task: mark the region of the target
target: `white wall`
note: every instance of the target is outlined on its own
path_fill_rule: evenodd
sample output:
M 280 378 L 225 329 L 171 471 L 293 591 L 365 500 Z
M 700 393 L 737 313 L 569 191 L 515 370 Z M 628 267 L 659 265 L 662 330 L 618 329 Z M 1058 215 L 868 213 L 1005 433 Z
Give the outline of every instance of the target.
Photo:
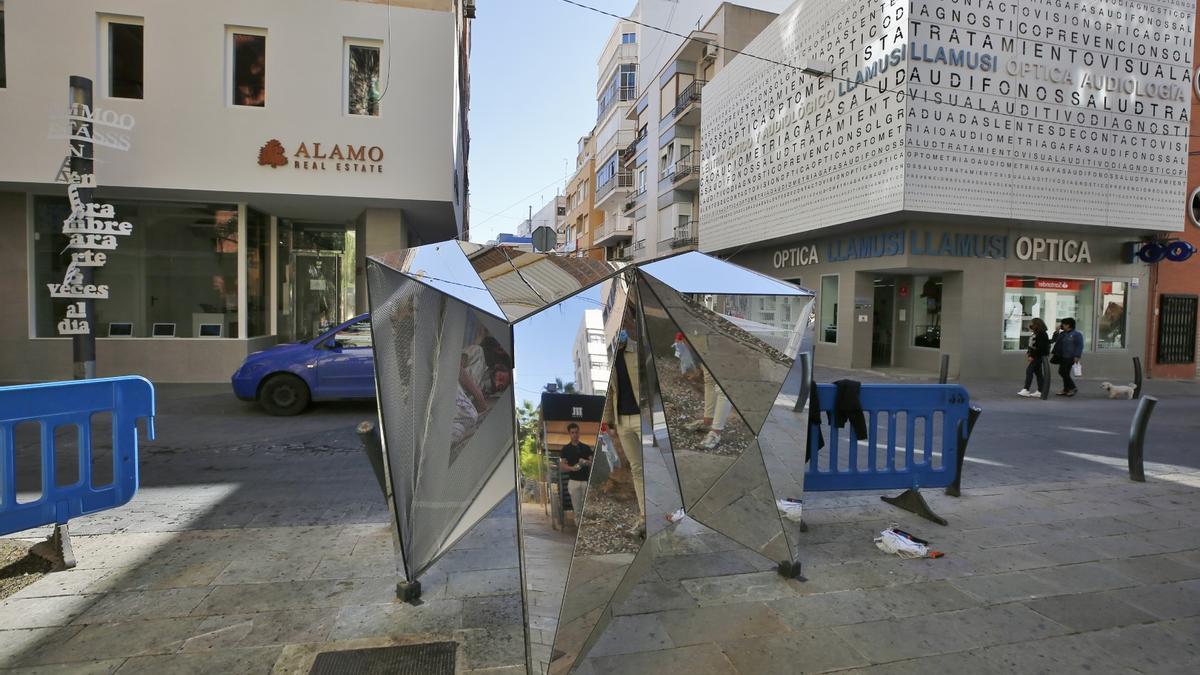
M 5 3 L 8 88 L 0 90 L 0 115 L 5 141 L 0 147 L 0 183 L 50 183 L 66 150 L 66 140 L 48 139 L 49 116 L 64 113 L 69 74 L 86 75 L 100 82 L 97 60 L 98 12 L 144 17 L 144 100 L 109 99 L 98 86 L 95 105 L 134 115 L 137 123 L 130 135 L 133 146 L 127 153 L 97 146 L 97 174 L 101 185 L 259 193 L 331 195 L 452 202 L 456 144 L 448 141 L 456 133 L 455 86 L 455 14 L 395 7 L 391 11 L 391 44 L 384 47 L 382 80 L 387 83 L 379 117 L 353 117 L 343 114 L 343 38 L 387 39 L 387 5 L 329 0 L 205 0 L 201 2 L 158 2 L 151 0 L 37 0 Z M 383 174 L 325 172 L 307 172 L 289 167 L 274 168 L 257 165 L 257 150 L 271 138 L 280 140 L 289 154 L 301 143 L 377 145 L 384 150 Z M 267 103 L 264 109 L 228 106 L 226 25 L 266 28 L 268 32 L 266 66 Z

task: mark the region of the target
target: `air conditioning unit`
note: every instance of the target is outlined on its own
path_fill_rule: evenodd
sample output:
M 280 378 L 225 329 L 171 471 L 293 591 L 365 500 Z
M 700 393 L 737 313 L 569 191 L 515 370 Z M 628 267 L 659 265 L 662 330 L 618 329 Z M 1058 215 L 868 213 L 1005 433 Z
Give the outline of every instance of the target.
M 464 0 L 463 5 L 464 17 L 470 19 L 474 19 L 476 15 L 476 5 L 475 0 Z
M 705 43 L 702 60 L 709 63 L 713 62 L 716 58 L 719 50 L 719 46 L 713 43 Z

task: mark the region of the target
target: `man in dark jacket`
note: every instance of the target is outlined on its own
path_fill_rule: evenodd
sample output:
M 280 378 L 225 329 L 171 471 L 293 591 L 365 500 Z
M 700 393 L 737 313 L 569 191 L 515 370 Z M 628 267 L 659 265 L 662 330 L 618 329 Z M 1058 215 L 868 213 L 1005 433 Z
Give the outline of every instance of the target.
M 1084 340 L 1082 334 L 1076 330 L 1076 321 L 1072 318 L 1061 319 L 1059 328 L 1051 339 L 1053 345 L 1051 361 L 1057 364 L 1060 376 L 1063 381 L 1063 389 L 1056 394 L 1062 396 L 1074 396 L 1078 391 L 1072 376 L 1072 367 L 1079 362 L 1084 351 Z

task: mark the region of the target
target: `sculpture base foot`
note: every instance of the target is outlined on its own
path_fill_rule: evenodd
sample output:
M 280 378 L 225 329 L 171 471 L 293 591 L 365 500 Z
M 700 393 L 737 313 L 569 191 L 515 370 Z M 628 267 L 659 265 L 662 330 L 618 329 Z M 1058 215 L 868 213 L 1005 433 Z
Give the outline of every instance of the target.
M 397 597 L 407 603 L 415 605 L 421 604 L 421 583 L 418 581 L 402 581 L 397 583 Z
M 881 500 L 892 505 L 910 512 L 936 523 L 945 526 L 948 522 L 933 512 L 919 491 L 915 489 L 909 489 L 894 497 L 880 496 Z

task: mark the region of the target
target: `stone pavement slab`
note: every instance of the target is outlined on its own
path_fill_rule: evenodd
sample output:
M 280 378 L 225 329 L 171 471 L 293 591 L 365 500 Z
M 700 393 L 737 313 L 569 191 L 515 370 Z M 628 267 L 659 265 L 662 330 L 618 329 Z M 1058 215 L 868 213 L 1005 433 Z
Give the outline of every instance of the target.
M 972 387 L 973 399 L 986 409 L 973 438 L 960 500 L 927 489 L 922 493 L 951 523 L 943 528 L 882 503 L 874 491 L 805 495 L 806 532 L 799 541 L 805 582 L 782 580 L 769 561 L 702 527 L 678 527 L 659 543 L 653 568 L 614 611 L 616 617 L 578 671 L 585 674 L 654 672 L 691 675 L 837 671 L 875 673 L 1148 672 L 1195 672 L 1200 644 L 1200 458 L 1183 450 L 1199 429 L 1193 421 L 1200 390 L 1154 383 L 1163 399 L 1155 418 L 1147 483 L 1131 483 L 1125 475 L 1123 438 L 1131 411 L 1088 396 L 1037 405 L 1011 395 L 1010 387 Z M 374 415 L 372 406 L 322 406 L 292 421 L 264 417 L 218 390 L 163 388 L 157 440 L 144 446 L 142 489 L 129 507 L 72 522 L 79 568 L 47 576 L 0 604 L 0 668 L 23 672 L 306 672 L 319 651 L 449 639 L 459 641 L 463 673 L 505 675 L 523 672 L 524 643 L 513 511 L 501 509 L 446 554 L 423 578 L 424 604 L 414 607 L 394 600 L 396 567 L 387 510 L 352 431 L 355 422 Z M 931 539 L 946 558 L 906 561 L 877 551 L 871 538 L 892 522 Z M 530 588 L 535 642 L 552 643 L 558 604 L 551 589 Z M 767 424 L 773 438 L 796 438 L 802 419 L 789 410 L 776 410 Z M 778 452 L 768 459 L 776 469 L 799 475 Z M 525 552 L 535 565 L 554 557 L 549 549 Z M 1063 426 L 1098 429 L 1102 434 L 1072 432 Z

